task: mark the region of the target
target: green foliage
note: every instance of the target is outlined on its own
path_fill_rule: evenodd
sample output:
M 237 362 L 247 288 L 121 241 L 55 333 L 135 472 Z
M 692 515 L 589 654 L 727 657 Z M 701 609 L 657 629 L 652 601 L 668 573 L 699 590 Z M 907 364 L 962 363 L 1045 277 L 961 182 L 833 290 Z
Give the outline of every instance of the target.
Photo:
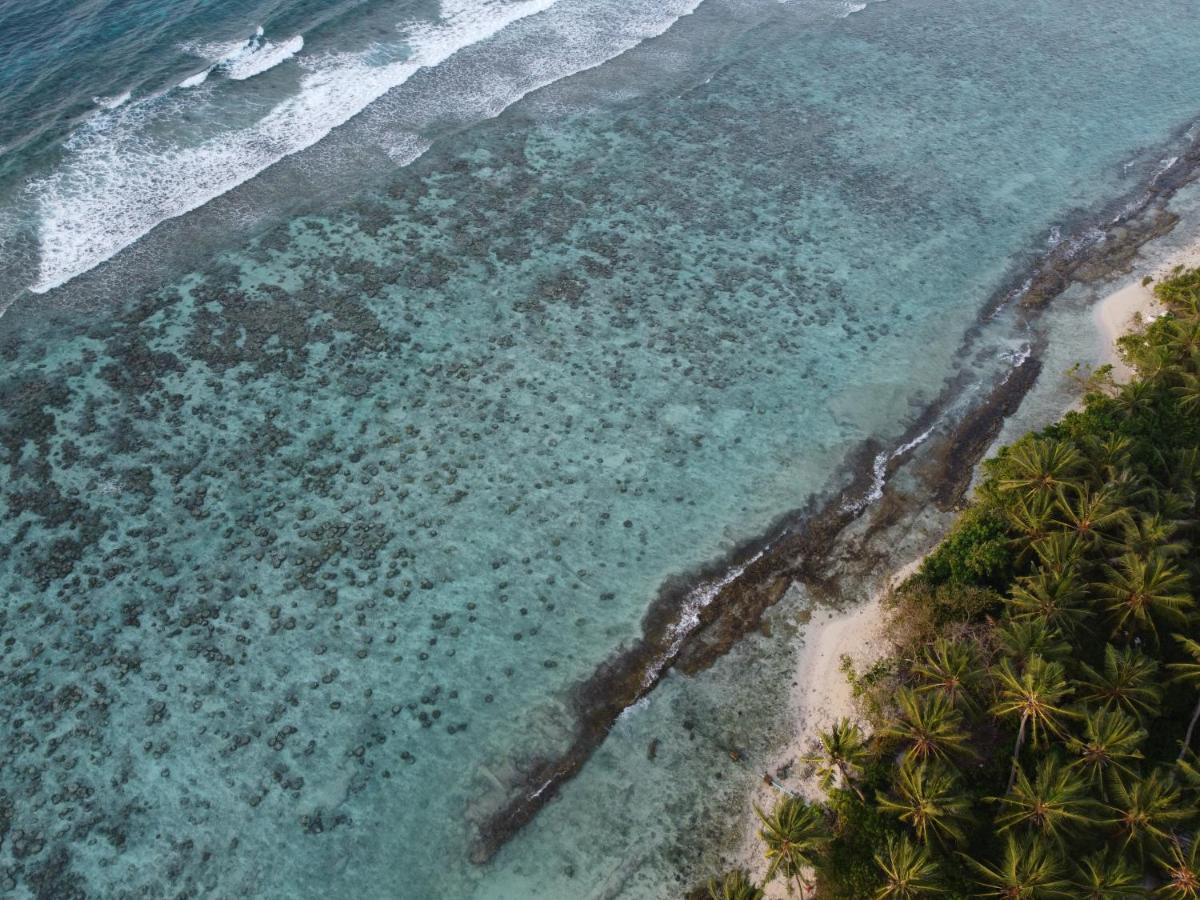
M 984 508 L 972 508 L 963 515 L 945 540 L 926 559 L 920 568 L 920 576 L 929 586 L 946 585 L 1000 588 L 1006 584 L 1011 570 L 1011 554 L 1008 533 L 1004 520 Z
M 855 900 L 873 896 L 883 884 L 883 877 L 875 860 L 875 854 L 901 833 L 896 819 L 884 816 L 873 804 L 862 803 L 852 792 L 836 791 L 829 796 L 831 808 L 836 815 L 835 836 L 822 859 L 818 873 L 817 890 L 818 896 L 832 900 Z

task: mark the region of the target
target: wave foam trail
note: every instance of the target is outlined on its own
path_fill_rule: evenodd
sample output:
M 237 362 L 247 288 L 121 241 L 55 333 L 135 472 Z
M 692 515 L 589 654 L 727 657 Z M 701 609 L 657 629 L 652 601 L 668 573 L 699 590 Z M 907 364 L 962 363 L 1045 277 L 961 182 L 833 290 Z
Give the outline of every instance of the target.
M 245 80 L 266 71 L 295 56 L 304 46 L 303 35 L 296 35 L 278 44 L 265 39 L 263 27 L 259 26 L 253 36 L 241 43 L 186 44 L 181 47 L 183 51 L 211 62 L 211 66 L 202 73 L 185 80 L 180 86 L 190 87 L 202 82 L 213 69 L 222 71 L 231 80 Z
M 97 117 L 67 142 L 64 164 L 55 173 L 29 185 L 37 219 L 40 259 L 32 291 L 44 294 L 108 259 L 164 221 L 197 208 L 240 185 L 282 159 L 310 147 L 391 90 L 405 83 L 420 69 L 436 67 L 465 48 L 487 40 L 514 23 L 551 9 L 561 0 L 487 0 L 443 0 L 440 20 L 401 29 L 403 43 L 397 47 L 370 46 L 365 51 L 318 54 L 297 59 L 303 70 L 298 91 L 278 103 L 253 124 L 182 143 L 164 137 L 173 121 L 197 120 L 206 111 L 194 99 L 170 92 L 152 103 L 138 103 Z M 600 42 L 593 37 L 577 57 L 564 56 L 556 65 L 534 60 L 516 93 L 505 90 L 484 112 L 494 115 L 528 91 L 605 61 L 663 31 L 702 2 L 693 0 L 639 4 L 624 1 L 617 19 L 581 13 L 576 24 L 606 38 Z M 262 41 L 261 33 L 251 40 L 261 54 L 271 43 Z M 399 154 L 405 164 L 420 155 L 424 144 L 416 152 Z M 270 51 L 272 60 L 290 46 L 287 41 Z M 229 71 L 232 65 L 223 58 L 212 66 Z M 204 81 L 198 74 L 183 82 L 190 87 Z M 546 38 L 564 38 L 549 25 Z M 438 99 L 453 106 L 455 96 Z M 176 133 L 193 134 L 183 126 Z M 406 47 L 406 57 L 395 58 Z
M 201 71 L 183 80 L 179 83 L 179 87 L 184 88 L 189 88 L 196 87 L 204 83 L 213 69 L 209 68 Z
M 131 91 L 126 91 L 121 94 L 110 97 L 94 97 L 93 100 L 97 105 L 105 109 L 111 110 L 119 107 L 126 103 L 131 97 Z
M 245 51 L 221 63 L 221 68 L 229 79 L 244 80 L 266 71 L 294 56 L 303 48 L 304 40 L 303 35 L 297 35 L 277 45 L 268 41 L 254 44 Z

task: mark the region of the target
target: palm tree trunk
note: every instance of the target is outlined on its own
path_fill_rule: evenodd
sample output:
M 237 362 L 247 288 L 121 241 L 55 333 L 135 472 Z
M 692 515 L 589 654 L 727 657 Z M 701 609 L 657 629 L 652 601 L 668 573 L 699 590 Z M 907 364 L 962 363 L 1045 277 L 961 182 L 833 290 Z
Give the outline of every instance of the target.
M 838 766 L 844 784 L 852 789 L 862 803 L 866 803 L 865 797 L 861 790 L 855 785 L 844 764 L 839 763 Z
M 799 871 L 797 871 L 796 877 L 797 883 L 798 888 L 799 886 L 801 900 L 805 900 L 806 896 L 803 879 Z
M 1199 700 L 1190 722 L 1184 738 L 1180 753 L 1178 758 L 1181 760 L 1190 748 L 1192 738 L 1194 729 L 1200 716 L 1200 702 Z
M 1028 715 L 1028 713 L 1023 713 L 1013 753 L 1011 770 L 1006 793 L 1010 793 L 1014 784 L 1019 764 L 1019 754 L 1023 744 Z

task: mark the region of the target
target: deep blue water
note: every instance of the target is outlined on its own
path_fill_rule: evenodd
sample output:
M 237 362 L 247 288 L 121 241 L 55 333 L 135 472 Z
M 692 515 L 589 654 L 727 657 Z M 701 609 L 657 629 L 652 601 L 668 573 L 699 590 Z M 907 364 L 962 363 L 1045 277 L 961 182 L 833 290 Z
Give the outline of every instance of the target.
M 866 5 L 819 0 L 451 0 L 438 4 L 105 3 L 0 7 L 0 252 L 0 591 L 0 890 L 18 896 L 673 897 L 743 801 L 751 775 L 722 764 L 733 741 L 765 754 L 778 722 L 787 640 L 757 638 L 699 678 L 673 677 L 626 715 L 577 779 L 487 867 L 466 862 L 474 823 L 511 794 L 531 756 L 561 748 L 572 736 L 571 688 L 637 633 L 662 580 L 710 562 L 787 511 L 847 483 L 846 456 L 867 440 L 891 446 L 954 375 L 979 392 L 1009 371 L 1029 339 L 1001 317 L 967 361 L 957 351 L 991 296 L 1058 236 L 1087 241 L 1086 222 L 1161 170 L 1200 111 L 1200 11 L 1175 1 L 894 0 Z

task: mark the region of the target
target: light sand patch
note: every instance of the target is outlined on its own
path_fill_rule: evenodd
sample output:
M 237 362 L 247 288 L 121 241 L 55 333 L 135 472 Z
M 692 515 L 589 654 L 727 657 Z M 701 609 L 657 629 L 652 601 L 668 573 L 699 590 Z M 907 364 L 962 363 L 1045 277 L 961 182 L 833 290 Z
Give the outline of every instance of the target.
M 769 772 L 773 775 L 779 768 L 792 764 L 792 769 L 781 785 L 811 801 L 821 801 L 824 795 L 815 776 L 802 777 L 806 767 L 800 760 L 811 752 L 818 733 L 843 716 L 860 722 L 851 687 L 843 669 L 843 658 L 849 658 L 856 672 L 863 672 L 888 651 L 890 644 L 884 630 L 886 623 L 882 602 L 885 594 L 914 572 L 922 560 L 918 559 L 895 572 L 885 587 L 860 604 L 843 611 L 817 611 L 806 627 L 803 646 L 798 655 L 790 699 L 793 740 L 781 749 Z M 755 804 L 767 811 L 784 792 L 764 782 L 760 783 L 747 803 L 743 844 L 734 863 L 747 869 L 758 882 L 767 870 L 762 843 L 758 836 L 759 823 L 750 804 Z M 783 898 L 788 896 L 782 877 L 778 877 L 766 887 L 766 898 Z
M 1120 357 L 1115 343 L 1118 338 L 1134 330 L 1164 311 L 1153 294 L 1155 284 L 1167 277 L 1174 268 L 1181 265 L 1188 269 L 1200 266 L 1200 241 L 1152 268 L 1142 268 L 1132 283 L 1108 295 L 1093 308 L 1093 317 L 1099 343 L 1098 361 L 1112 364 L 1114 378 L 1119 382 L 1127 382 L 1133 373 Z M 1143 280 L 1148 275 L 1152 280 L 1150 284 L 1143 284 Z

